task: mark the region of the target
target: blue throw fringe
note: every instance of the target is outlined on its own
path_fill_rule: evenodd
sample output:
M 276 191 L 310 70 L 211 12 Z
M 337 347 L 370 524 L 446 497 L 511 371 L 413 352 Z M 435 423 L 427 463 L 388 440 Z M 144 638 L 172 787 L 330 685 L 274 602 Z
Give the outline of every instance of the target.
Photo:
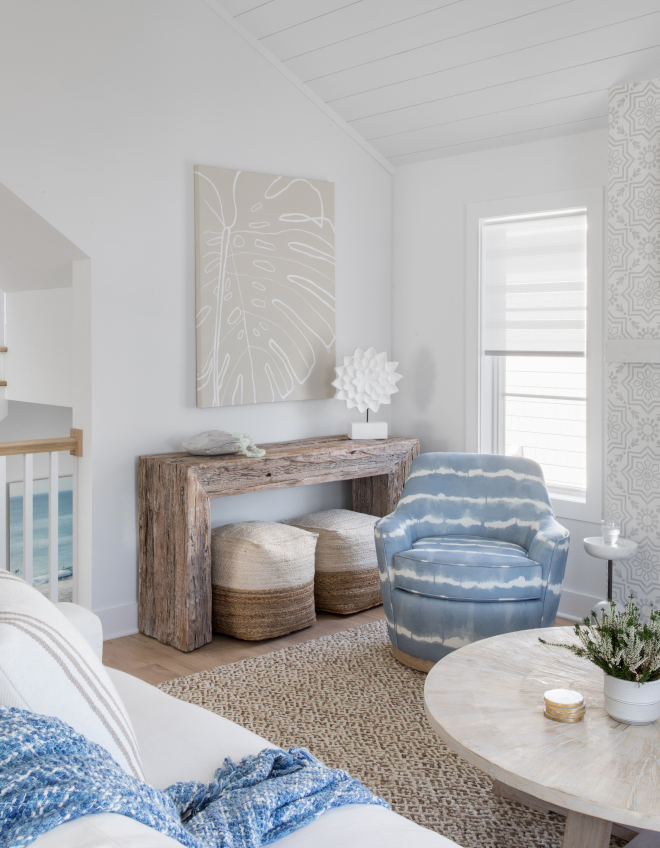
M 89 814 L 114 813 L 130 817 L 175 839 L 188 848 L 258 848 L 304 826 L 330 808 L 348 804 L 375 804 L 387 807 L 386 802 L 376 796 L 342 770 L 328 768 L 303 748 L 267 749 L 236 764 L 227 758 L 211 783 L 181 782 L 161 791 L 127 774 L 101 746 L 91 742 L 60 720 L 14 708 L 0 707 L 0 848 L 20 848 L 35 840 L 39 835 L 63 823 Z

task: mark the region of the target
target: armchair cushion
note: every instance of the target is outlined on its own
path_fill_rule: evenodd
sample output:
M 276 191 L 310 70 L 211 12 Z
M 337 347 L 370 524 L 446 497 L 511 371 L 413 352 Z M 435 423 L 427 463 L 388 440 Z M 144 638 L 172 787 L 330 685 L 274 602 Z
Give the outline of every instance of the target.
M 449 535 L 440 537 L 427 537 L 417 540 L 411 549 L 394 555 L 392 581 L 395 588 L 427 596 L 457 600 L 488 601 L 533 600 L 541 597 L 545 587 L 541 565 L 528 559 L 526 550 L 518 545 L 500 540 L 474 536 Z

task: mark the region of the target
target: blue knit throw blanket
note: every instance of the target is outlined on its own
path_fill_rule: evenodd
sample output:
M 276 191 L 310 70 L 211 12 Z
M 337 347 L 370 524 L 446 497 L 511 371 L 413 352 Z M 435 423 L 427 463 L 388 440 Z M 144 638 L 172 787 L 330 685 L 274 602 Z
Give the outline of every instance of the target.
M 342 770 L 328 768 L 303 748 L 267 749 L 236 764 L 227 758 L 211 783 L 181 782 L 161 791 L 127 774 L 100 745 L 92 743 L 60 720 L 14 708 L 0 707 L 0 848 L 18 848 L 29 844 L 43 833 L 67 821 L 91 814 L 115 813 L 130 817 L 171 837 L 189 848 L 255 848 L 272 842 L 312 821 L 326 810 L 345 804 L 386 804 Z

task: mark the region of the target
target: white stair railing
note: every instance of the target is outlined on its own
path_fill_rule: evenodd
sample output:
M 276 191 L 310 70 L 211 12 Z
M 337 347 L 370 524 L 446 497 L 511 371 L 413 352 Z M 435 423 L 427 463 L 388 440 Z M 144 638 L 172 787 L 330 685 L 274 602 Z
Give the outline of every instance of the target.
M 58 601 L 59 555 L 59 452 L 68 450 L 72 456 L 82 457 L 83 430 L 71 429 L 69 437 L 0 443 L 0 567 L 8 571 L 10 567 L 9 546 L 6 456 L 23 454 L 23 578 L 31 585 L 34 581 L 34 551 L 33 540 L 34 524 L 33 507 L 34 485 L 34 453 L 49 453 L 48 520 L 48 554 L 49 598 L 54 602 Z M 74 563 L 77 542 L 74 534 Z M 75 488 L 75 473 L 74 469 L 74 492 Z
M 25 581 L 31 585 L 33 584 L 33 498 L 34 493 L 33 474 L 33 453 L 25 453 L 23 463 L 23 576 Z
M 48 556 L 49 568 L 49 592 L 50 600 L 56 603 L 58 599 L 59 557 L 59 499 L 58 452 L 49 452 L 49 497 L 48 501 L 49 517 L 49 552 Z

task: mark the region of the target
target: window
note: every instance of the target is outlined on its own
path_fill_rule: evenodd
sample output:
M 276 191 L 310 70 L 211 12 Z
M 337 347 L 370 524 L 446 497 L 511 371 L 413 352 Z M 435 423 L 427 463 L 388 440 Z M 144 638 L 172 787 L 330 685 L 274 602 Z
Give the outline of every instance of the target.
M 553 211 L 544 215 L 485 219 L 481 221 L 481 277 L 482 355 L 493 358 L 487 390 L 492 396 L 485 412 L 493 416 L 490 452 L 530 457 L 543 466 L 547 485 L 556 492 L 584 501 L 586 488 L 586 209 Z
M 536 198 L 525 198 L 475 205 L 468 208 L 468 288 L 468 450 L 530 457 L 541 465 L 558 516 L 596 521 L 601 511 L 602 459 L 602 317 L 602 193 L 594 190 Z M 584 202 L 564 204 L 550 202 L 570 199 Z

